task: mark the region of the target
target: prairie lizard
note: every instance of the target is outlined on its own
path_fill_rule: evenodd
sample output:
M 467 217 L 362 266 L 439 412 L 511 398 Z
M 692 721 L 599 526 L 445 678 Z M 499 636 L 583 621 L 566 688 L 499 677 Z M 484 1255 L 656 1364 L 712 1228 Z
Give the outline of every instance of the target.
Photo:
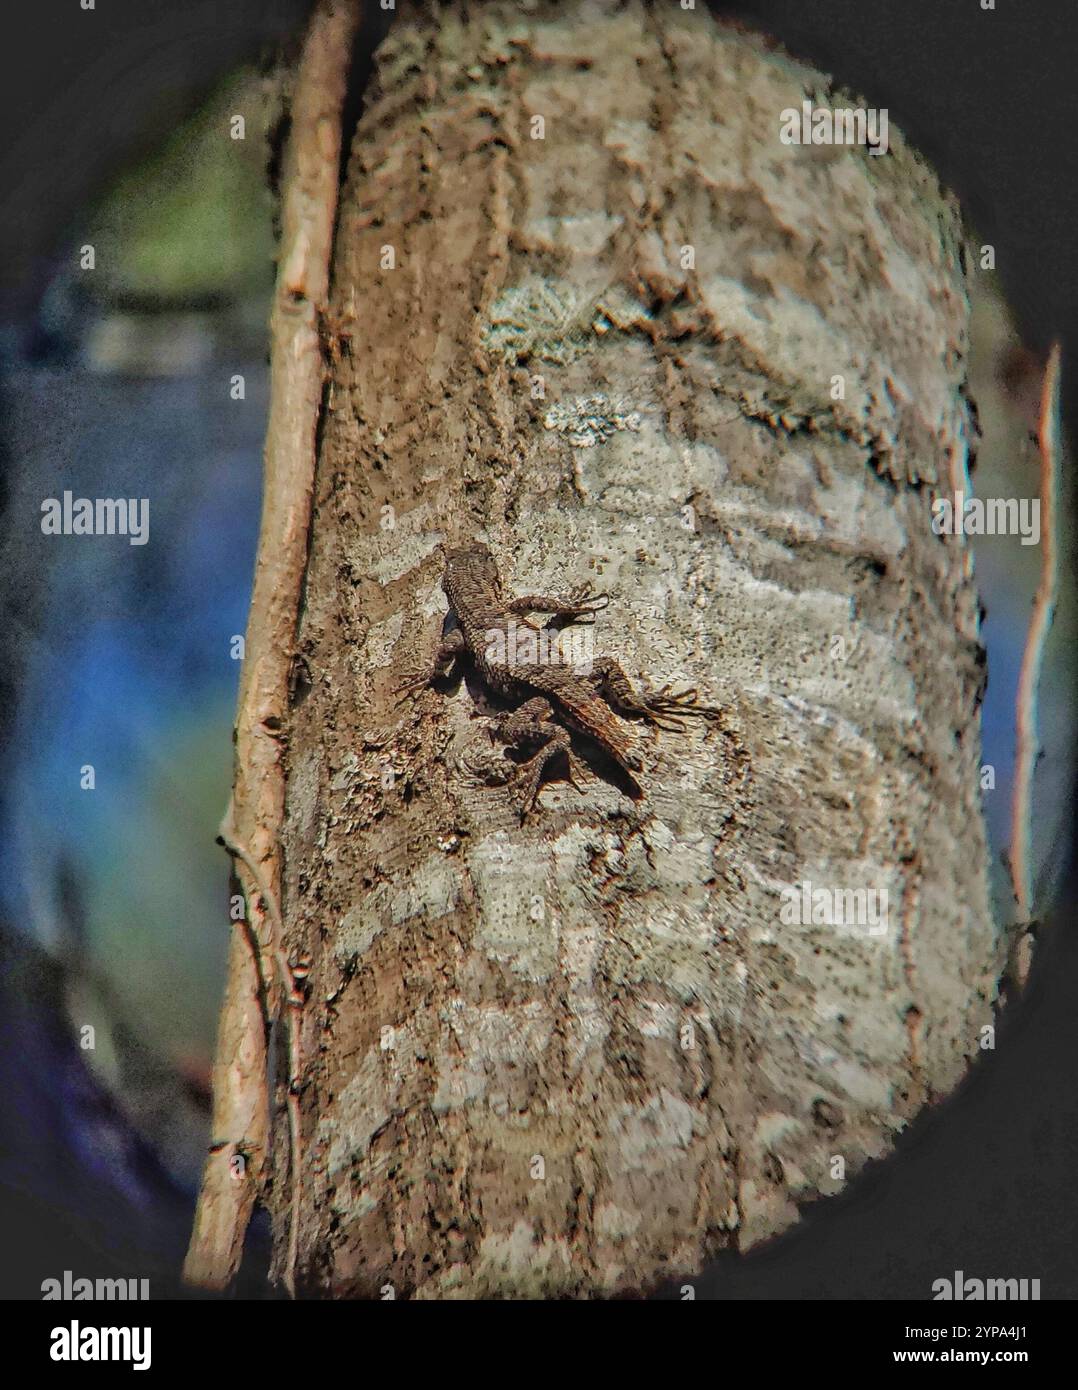
M 679 730 L 685 717 L 720 718 L 720 711 L 697 703 L 695 689 L 672 694 L 669 686 L 637 693 L 616 659 L 596 657 L 585 666 L 514 659 L 514 627 L 535 627 L 525 615 L 545 612 L 569 624 L 589 619 L 608 604 L 608 597 L 584 584 L 563 597 L 533 594 L 507 599 L 494 557 L 486 546 L 478 542 L 446 551 L 443 587 L 459 626 L 444 634 L 430 673 L 400 685 L 399 690 L 416 690 L 448 675 L 459 660 L 469 659 L 490 690 L 504 697 L 527 697 L 520 707 L 496 720 L 490 731 L 513 748 L 538 747 L 518 771 L 522 784 L 521 819 L 535 808 L 545 767 L 564 753 L 571 783 L 576 786 L 578 765 L 565 724 L 591 737 L 615 762 L 642 795 L 637 775 L 643 765 L 628 730 L 615 714 L 643 720 L 661 730 Z

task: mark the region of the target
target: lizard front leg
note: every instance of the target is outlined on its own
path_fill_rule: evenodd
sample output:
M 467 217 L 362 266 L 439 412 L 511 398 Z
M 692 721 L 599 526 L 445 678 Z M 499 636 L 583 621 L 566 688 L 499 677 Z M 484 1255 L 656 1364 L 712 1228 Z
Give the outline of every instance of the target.
M 607 657 L 594 659 L 587 679 L 592 681 L 608 703 L 628 715 L 644 719 L 657 728 L 667 731 L 677 731 L 682 727 L 678 721 L 688 717 L 699 717 L 714 721 L 722 717 L 719 709 L 697 703 L 696 689 L 673 693 L 669 684 L 656 691 L 645 689 L 638 694 L 617 660 Z
M 512 600 L 507 605 L 508 611 L 520 615 L 536 612 L 546 613 L 574 620 L 589 618 L 609 604 L 609 597 L 604 593 L 593 591 L 591 584 L 586 582 L 571 590 L 565 597 L 545 595 L 525 595 Z
M 438 679 L 447 676 L 454 662 L 466 652 L 465 640 L 461 631 L 455 628 L 445 635 L 441 640 L 430 670 L 425 674 L 410 677 L 394 688 L 394 693 L 400 695 L 413 693 L 426 687 Z

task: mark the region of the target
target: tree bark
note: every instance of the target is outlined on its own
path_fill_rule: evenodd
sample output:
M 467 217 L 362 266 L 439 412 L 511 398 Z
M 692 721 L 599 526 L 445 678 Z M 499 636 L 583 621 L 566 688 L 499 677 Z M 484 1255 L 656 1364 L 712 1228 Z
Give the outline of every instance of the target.
M 779 142 L 782 109 L 851 104 L 821 75 L 696 10 L 582 1 L 565 5 L 463 4 L 399 16 L 383 48 L 340 196 L 329 319 L 338 329 L 320 435 L 295 692 L 288 718 L 281 896 L 287 957 L 313 960 L 301 1020 L 298 1288 L 311 1294 L 449 1297 L 615 1294 L 694 1273 L 723 1246 L 745 1248 L 790 1226 L 800 1204 L 840 1188 L 926 1104 L 961 1080 L 990 1022 L 1005 945 L 990 908 L 977 774 L 983 654 L 966 542 L 932 532 L 931 501 L 963 484 L 974 434 L 966 395 L 967 307 L 959 215 L 930 172 L 892 128 L 889 153 Z M 484 696 L 476 680 L 399 699 L 394 688 L 430 663 L 444 620 L 440 545 L 488 542 L 513 593 L 561 592 L 589 579 L 613 597 L 594 628 L 595 648 L 653 684 L 685 682 L 725 713 L 719 728 L 655 735 L 637 728 L 645 796 L 634 799 L 591 748 L 580 747 L 593 775 L 581 792 L 555 777 L 523 826 L 511 790 L 469 779 Z M 787 920 L 806 886 L 888 893 L 883 932 Z M 288 1125 L 278 1104 L 271 1206 L 281 1271 L 291 1216 Z

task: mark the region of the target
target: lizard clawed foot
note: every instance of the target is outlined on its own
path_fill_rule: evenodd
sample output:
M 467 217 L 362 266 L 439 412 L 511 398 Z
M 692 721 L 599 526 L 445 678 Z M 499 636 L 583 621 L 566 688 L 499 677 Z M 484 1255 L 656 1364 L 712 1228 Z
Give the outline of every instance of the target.
M 567 746 L 562 750 L 559 745 L 552 748 L 548 745 L 521 767 L 519 778 L 526 786 L 521 800 L 520 817 L 522 825 L 530 813 L 538 809 L 540 792 L 547 783 L 542 780 L 542 775 L 548 763 L 556 757 L 559 751 L 565 751 L 568 768 L 567 780 L 579 794 L 584 794 L 586 788 L 578 778 L 589 779 L 582 763 Z
M 449 632 L 441 639 L 432 666 L 424 673 L 411 675 L 394 688 L 394 693 L 401 697 L 397 703 L 403 703 L 408 694 L 413 694 L 433 684 L 434 681 L 448 677 L 452 672 L 454 664 L 465 648 L 463 634 L 457 629 Z
M 539 626 L 523 615 L 533 612 L 549 613 L 564 626 L 579 621 L 592 621 L 596 613 L 609 606 L 609 594 L 595 591 L 589 581 L 576 586 L 566 596 L 527 595 L 512 600 L 508 605 L 508 610 L 519 618 L 526 625 L 536 630 L 541 630 Z
M 609 595 L 602 591 L 594 591 L 590 583 L 586 582 L 571 590 L 566 600 L 565 615 L 575 620 L 581 618 L 593 618 L 594 614 L 606 608 L 609 604 Z
M 689 717 L 699 717 L 714 721 L 721 718 L 721 711 L 717 708 L 699 704 L 697 691 L 693 688 L 673 694 L 669 683 L 657 691 L 643 696 L 644 713 L 643 717 L 654 726 L 664 731 L 678 731 L 681 727 L 679 720 Z
M 520 802 L 520 820 L 522 825 L 526 820 L 528 815 L 537 809 L 539 794 L 542 787 L 542 775 L 547 763 L 557 754 L 557 749 L 547 745 L 521 766 L 516 782 L 523 784 L 524 789 Z

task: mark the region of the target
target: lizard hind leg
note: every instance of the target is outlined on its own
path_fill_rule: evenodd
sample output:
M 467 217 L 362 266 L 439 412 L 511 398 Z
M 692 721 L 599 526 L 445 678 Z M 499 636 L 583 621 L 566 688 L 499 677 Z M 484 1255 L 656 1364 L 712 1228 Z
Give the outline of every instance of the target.
M 698 703 L 696 689 L 673 693 L 669 683 L 654 691 L 646 688 L 638 695 L 620 665 L 611 658 L 600 658 L 593 662 L 590 678 L 608 701 L 626 714 L 643 719 L 660 730 L 677 731 L 682 727 L 679 721 L 689 717 L 700 717 L 710 720 L 720 719 L 722 713 L 718 709 Z
M 495 734 L 509 745 L 518 746 L 537 743 L 541 745 L 531 758 L 521 765 L 520 774 L 523 789 L 520 806 L 520 813 L 522 822 L 537 805 L 542 776 L 548 764 L 564 753 L 569 763 L 569 780 L 579 790 L 574 767 L 575 761 L 568 732 L 554 720 L 554 712 L 551 703 L 543 697 L 533 697 L 514 712 L 498 721 L 495 727 Z

